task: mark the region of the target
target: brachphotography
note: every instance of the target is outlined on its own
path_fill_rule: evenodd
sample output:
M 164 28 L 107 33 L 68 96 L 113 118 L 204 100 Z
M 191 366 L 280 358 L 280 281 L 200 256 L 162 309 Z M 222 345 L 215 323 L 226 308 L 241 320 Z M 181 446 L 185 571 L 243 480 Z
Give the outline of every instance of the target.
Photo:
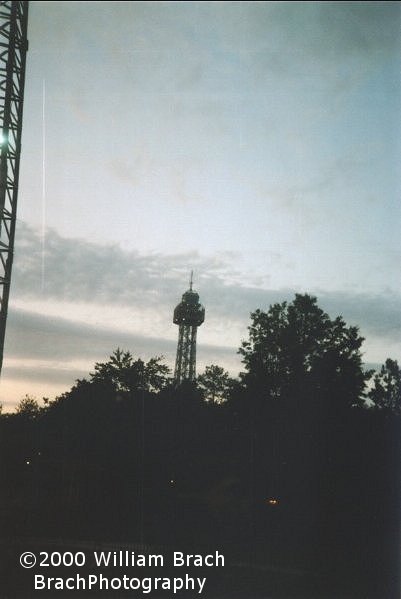
M 120 577 L 112 577 L 99 574 L 92 574 L 85 576 L 78 574 L 74 576 L 64 577 L 51 577 L 40 574 L 35 574 L 34 581 L 34 590 L 45 590 L 62 591 L 66 590 L 75 591 L 95 591 L 124 590 L 139 591 L 145 595 L 154 591 L 169 591 L 174 594 L 186 591 L 194 591 L 200 595 L 204 589 L 206 578 L 193 578 L 187 574 L 183 577 L 176 577 L 172 578 L 162 577 L 147 577 L 143 578 L 131 577 L 124 575 Z

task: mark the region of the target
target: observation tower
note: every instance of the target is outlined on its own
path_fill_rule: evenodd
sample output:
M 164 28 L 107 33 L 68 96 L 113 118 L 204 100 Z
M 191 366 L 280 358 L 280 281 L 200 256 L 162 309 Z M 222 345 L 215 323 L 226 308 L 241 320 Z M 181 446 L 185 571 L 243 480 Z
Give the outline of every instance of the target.
M 196 344 L 197 328 L 204 322 L 205 314 L 205 310 L 199 301 L 199 295 L 192 289 L 193 285 L 193 274 L 191 271 L 190 288 L 182 295 L 182 300 L 176 307 L 174 311 L 173 322 L 179 326 L 179 332 L 176 359 L 174 377 L 176 384 L 179 384 L 185 380 L 194 381 L 196 376 Z

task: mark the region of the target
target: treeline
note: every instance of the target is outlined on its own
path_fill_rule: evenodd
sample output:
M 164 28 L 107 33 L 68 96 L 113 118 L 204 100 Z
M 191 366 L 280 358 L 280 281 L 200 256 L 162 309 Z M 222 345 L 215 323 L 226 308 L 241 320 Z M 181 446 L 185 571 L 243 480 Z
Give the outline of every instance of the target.
M 397 361 L 389 359 L 378 372 L 364 370 L 361 349 L 363 340 L 356 327 L 346 325 L 341 317 L 331 319 L 310 295 L 296 295 L 293 302 L 278 304 L 252 313 L 248 339 L 239 348 L 245 370 L 234 380 L 219 365 L 208 366 L 194 384 L 175 385 L 168 368 L 158 356 L 146 362 L 118 348 L 105 363 L 97 363 L 87 379 L 80 380 L 66 393 L 41 407 L 29 395 L 21 401 L 15 414 L 1 416 L 1 512 L 3 532 L 10 536 L 137 541 L 162 545 L 190 544 L 224 546 L 241 555 L 245 546 L 253 553 L 253 559 L 262 564 L 293 567 L 330 580 L 330 584 L 367 597 L 394 597 L 398 582 L 399 530 L 401 373 Z

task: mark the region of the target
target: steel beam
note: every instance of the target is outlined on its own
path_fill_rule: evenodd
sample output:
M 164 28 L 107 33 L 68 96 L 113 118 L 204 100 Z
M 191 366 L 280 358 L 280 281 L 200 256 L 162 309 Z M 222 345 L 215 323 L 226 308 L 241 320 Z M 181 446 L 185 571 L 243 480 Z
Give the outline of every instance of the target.
M 2 367 L 5 335 L 13 256 L 16 219 L 21 142 L 26 55 L 28 47 L 27 35 L 28 1 L 0 1 L 0 165 L 0 373 Z

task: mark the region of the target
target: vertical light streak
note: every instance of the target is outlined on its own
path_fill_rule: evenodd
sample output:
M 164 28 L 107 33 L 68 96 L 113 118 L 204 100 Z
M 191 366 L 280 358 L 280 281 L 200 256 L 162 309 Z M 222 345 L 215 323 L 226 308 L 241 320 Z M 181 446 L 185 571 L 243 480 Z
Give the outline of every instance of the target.
M 46 133 L 45 110 L 45 97 L 46 91 L 45 84 L 45 80 L 43 80 L 42 89 L 42 197 L 41 208 L 42 216 L 41 239 L 41 290 L 44 291 L 45 265 L 45 230 L 46 208 Z

